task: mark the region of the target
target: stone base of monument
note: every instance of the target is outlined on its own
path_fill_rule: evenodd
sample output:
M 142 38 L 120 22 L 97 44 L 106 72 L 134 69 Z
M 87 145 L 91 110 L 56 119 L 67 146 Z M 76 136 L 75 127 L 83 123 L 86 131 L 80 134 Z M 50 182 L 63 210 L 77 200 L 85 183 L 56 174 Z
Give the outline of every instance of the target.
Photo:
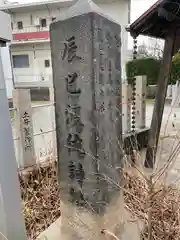
M 61 205 L 62 217 L 54 223 L 44 232 L 39 236 L 37 240 L 99 240 L 125 240 L 129 239 L 138 240 L 140 239 L 140 233 L 143 226 L 142 222 L 133 222 L 131 214 L 126 210 L 122 208 L 123 204 L 123 199 L 120 195 L 119 198 L 107 207 L 106 213 L 102 216 L 95 214 L 84 209 L 78 208 L 70 204 L 66 204 L 62 203 Z
M 123 200 L 120 194 L 119 197 L 116 201 L 112 201 L 111 205 L 108 205 L 104 214 L 103 215 L 99 215 L 93 211 L 89 211 L 84 208 L 79 208 L 72 205 L 63 204 L 63 202 L 61 206 L 62 214 L 62 227 L 61 232 L 63 240 L 93 240 L 116 239 L 112 238 L 113 234 L 118 237 L 120 237 L 123 230 L 123 220 L 122 215 L 123 210 L 122 208 L 123 204 Z

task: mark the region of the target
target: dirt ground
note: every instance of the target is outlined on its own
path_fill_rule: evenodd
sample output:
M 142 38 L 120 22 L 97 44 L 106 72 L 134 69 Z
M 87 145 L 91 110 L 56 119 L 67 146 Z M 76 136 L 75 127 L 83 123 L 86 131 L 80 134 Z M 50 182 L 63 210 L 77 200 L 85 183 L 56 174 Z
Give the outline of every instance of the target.
M 179 176 L 180 170 L 180 106 L 175 108 L 169 104 L 166 104 L 164 111 L 162 124 L 159 143 L 158 152 L 157 157 L 158 169 L 160 168 L 169 161 L 171 161 L 170 169 L 167 175 L 167 176 L 166 180 L 168 184 L 172 184 L 176 183 L 178 186 L 180 182 L 180 174 Z M 150 126 L 153 110 L 153 105 L 154 104 L 150 103 L 146 105 L 146 122 L 147 126 Z

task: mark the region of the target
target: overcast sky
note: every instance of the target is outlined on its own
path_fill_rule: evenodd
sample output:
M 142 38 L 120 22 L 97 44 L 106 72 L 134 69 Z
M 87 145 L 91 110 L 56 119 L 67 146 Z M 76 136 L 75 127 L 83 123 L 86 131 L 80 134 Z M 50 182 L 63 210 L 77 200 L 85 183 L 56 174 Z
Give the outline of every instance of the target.
M 132 5 L 131 20 L 133 21 L 142 14 L 143 14 L 144 10 L 145 11 L 156 2 L 158 1 L 156 0 L 131 0 Z

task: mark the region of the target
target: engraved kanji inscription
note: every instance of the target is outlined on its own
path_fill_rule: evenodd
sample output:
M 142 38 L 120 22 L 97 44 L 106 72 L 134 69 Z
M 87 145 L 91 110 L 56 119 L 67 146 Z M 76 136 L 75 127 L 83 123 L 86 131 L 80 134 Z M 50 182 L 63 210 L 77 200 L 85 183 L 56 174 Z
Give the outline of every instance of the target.
M 84 125 L 81 121 L 80 110 L 81 108 L 78 106 L 72 106 L 68 105 L 65 111 L 66 119 L 66 124 L 68 128 L 72 128 L 75 127 L 76 131 L 76 132 L 80 134 L 83 131 Z
M 25 112 L 22 118 L 23 118 L 23 121 L 25 125 L 28 125 L 30 122 L 30 117 L 28 113 L 26 112 Z
M 67 86 L 66 84 L 67 91 L 68 93 L 73 94 L 79 94 L 81 93 L 81 89 L 80 88 L 76 89 L 77 81 L 76 81 L 78 77 L 78 74 L 77 73 L 73 73 L 71 74 L 67 74 L 69 75 L 65 78 L 66 82 Z
M 83 148 L 83 142 L 79 134 L 75 133 L 76 134 L 70 133 L 69 132 L 67 139 L 67 143 L 69 155 L 72 151 L 77 151 L 79 156 L 79 157 L 83 157 L 85 156 L 85 152 Z
M 24 112 L 23 117 L 22 116 L 24 127 L 23 126 L 24 135 L 25 151 L 29 151 L 27 150 L 31 151 L 32 149 L 33 144 L 33 140 L 31 135 L 30 126 L 30 122 L 31 122 L 29 114 L 26 112 Z
M 79 205 L 83 202 L 84 198 L 82 192 L 83 182 L 85 178 L 85 173 L 83 167 L 81 163 L 78 163 L 76 167 L 76 164 L 72 161 L 71 160 L 68 166 L 69 170 L 69 176 L 70 180 L 77 183 L 78 184 L 78 188 L 70 187 L 70 193 L 72 202 L 76 202 L 77 205 Z
M 70 64 L 73 60 L 78 59 L 76 60 L 81 60 L 81 57 L 77 56 L 76 54 L 77 50 L 77 46 L 75 41 L 75 37 L 73 36 L 69 38 L 64 42 L 64 49 L 62 57 L 62 60 L 66 60 L 67 59 Z

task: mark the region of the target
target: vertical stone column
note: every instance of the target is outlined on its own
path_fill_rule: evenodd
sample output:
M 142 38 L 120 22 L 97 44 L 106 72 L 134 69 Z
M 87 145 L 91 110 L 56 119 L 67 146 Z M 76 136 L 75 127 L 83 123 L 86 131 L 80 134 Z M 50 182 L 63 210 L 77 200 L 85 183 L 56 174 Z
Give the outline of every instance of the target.
M 136 124 L 136 129 L 142 129 L 146 127 L 146 93 L 147 77 L 145 76 L 136 76 L 136 120 L 135 118 Z
M 166 98 L 169 99 L 173 98 L 172 97 L 172 85 L 168 85 Z
M 26 232 L 25 227 L 24 221 L 22 213 L 22 206 L 20 188 L 17 171 L 17 164 L 15 158 L 14 146 L 13 141 L 12 131 L 9 112 L 8 101 L 6 91 L 5 82 L 2 63 L 1 56 L 0 52 L 0 110 L 1 114 L 0 119 L 0 155 L 1 153 L 0 160 L 0 239 L 4 240 L 5 239 L 12 240 L 16 239 L 27 240 Z
M 175 85 L 172 85 L 172 99 L 171 106 L 175 108 L 179 106 L 180 100 L 180 83 L 178 80 Z
M 32 111 L 30 94 L 30 90 L 26 89 L 14 89 L 13 92 L 13 103 L 16 110 L 15 122 L 15 126 L 19 140 L 20 147 L 21 153 L 20 152 L 21 159 L 18 159 L 19 167 L 25 167 L 32 166 L 37 163 L 36 162 L 35 152 L 34 145 L 33 129 L 32 116 Z
M 125 134 L 131 131 L 131 100 L 132 96 L 131 91 L 132 93 L 131 88 L 131 86 L 126 83 L 123 83 L 122 86 L 122 119 L 123 131 L 122 129 L 123 134 Z
M 87 239 L 101 239 L 101 229 L 105 228 L 109 228 L 117 233 L 119 229 L 121 214 L 120 210 L 122 153 L 122 133 L 121 84 L 121 76 L 120 51 L 121 47 L 120 32 L 120 26 L 107 18 L 104 15 L 98 7 L 90 1 L 79 0 L 76 5 L 69 9 L 65 16 L 51 25 L 51 40 L 53 75 L 54 79 L 56 121 L 59 174 L 59 182 L 61 187 L 62 211 L 62 239 L 66 240 Z

